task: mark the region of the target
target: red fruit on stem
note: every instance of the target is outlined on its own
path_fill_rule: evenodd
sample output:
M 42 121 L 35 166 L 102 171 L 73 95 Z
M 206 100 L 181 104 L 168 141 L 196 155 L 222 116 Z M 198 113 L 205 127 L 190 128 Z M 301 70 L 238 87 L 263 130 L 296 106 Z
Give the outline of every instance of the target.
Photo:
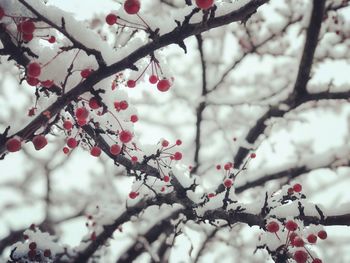
M 157 88 L 159 91 L 164 92 L 168 91 L 171 85 L 169 80 L 165 79 L 160 80 L 157 84 Z
M 118 155 L 121 151 L 121 147 L 117 144 L 115 144 L 111 146 L 110 149 L 110 153 L 113 155 Z
M 214 0 L 196 0 L 196 4 L 199 8 L 204 9 L 208 9 L 213 6 Z
M 138 0 L 126 0 L 124 3 L 124 11 L 125 9 L 126 13 L 131 14 L 135 14 L 139 12 L 140 8 L 140 1 Z
M 221 165 L 219 163 L 217 166 L 216 164 L 216 169 L 219 170 L 221 169 Z
M 48 40 L 49 43 L 55 43 L 56 42 L 56 38 L 54 36 L 50 36 L 50 38 Z
M 47 88 L 53 87 L 51 86 L 54 84 L 53 80 L 44 80 L 46 81 L 42 81 L 41 84 L 43 86 Z
M 130 88 L 134 88 L 136 85 L 136 81 L 134 80 L 128 80 L 127 82 L 127 86 Z
M 323 230 L 322 230 L 318 232 L 318 237 L 323 240 L 325 240 L 327 237 L 327 232 Z
M 266 227 L 267 231 L 273 233 L 275 233 L 279 231 L 279 225 L 276 221 L 272 221 L 270 222 L 266 225 Z
M 298 236 L 295 232 L 292 232 L 289 237 L 289 239 L 292 245 L 294 245 L 294 243 L 293 243 L 295 238 Z
M 79 126 L 83 126 L 87 124 L 87 120 L 85 119 L 79 119 L 78 118 L 77 123 Z
M 101 154 L 101 149 L 97 146 L 95 146 L 91 148 L 90 154 L 95 157 L 99 157 Z
M 67 120 L 65 121 L 64 121 L 63 125 L 64 129 L 68 130 L 72 129 L 73 125 L 71 121 Z
M 99 102 L 96 98 L 92 97 L 94 98 L 91 98 L 89 101 L 89 107 L 92 109 L 97 109 L 101 107 L 100 103 Z
M 294 254 L 293 258 L 294 258 L 297 263 L 306 263 L 308 258 L 308 255 L 305 251 L 301 250 L 297 250 Z
M 46 249 L 45 251 L 44 249 L 44 257 L 50 257 L 51 255 L 51 250 L 50 249 Z
M 68 147 L 65 147 L 62 149 L 64 154 L 68 154 L 70 150 L 69 149 Z
M 92 69 L 85 69 L 81 71 L 80 74 L 82 78 L 86 78 L 90 76 L 93 71 Z
M 294 192 L 293 188 L 290 187 L 290 189 L 289 187 L 287 193 L 290 195 L 292 195 Z
M 37 244 L 35 242 L 31 242 L 29 245 L 29 249 L 31 250 L 35 250 L 37 248 Z
M 233 166 L 234 165 L 230 162 L 226 163 L 224 166 L 224 170 L 230 170 Z
M 294 221 L 290 220 L 286 222 L 285 226 L 287 229 L 287 230 L 291 231 L 295 231 L 298 227 L 298 226 Z
M 81 120 L 83 119 L 87 119 L 87 118 L 89 114 L 88 110 L 84 107 L 80 107 L 76 109 L 75 114 L 76 118 Z
M 322 263 L 322 260 L 318 258 L 314 258 L 312 262 L 313 263 Z
M 251 153 L 250 156 L 252 159 L 256 158 L 256 154 L 255 153 Z
M 48 143 L 46 138 L 44 138 L 46 137 L 42 135 L 38 135 L 34 137 L 32 141 L 34 146 L 36 150 L 40 150 L 46 146 L 47 144 Z
M 208 198 L 212 198 L 216 195 L 214 193 L 210 193 L 206 196 L 208 196 Z
M 133 191 L 129 193 L 129 198 L 131 199 L 135 199 L 139 194 L 140 193 L 136 192 Z
M 32 62 L 27 65 L 27 75 L 31 77 L 36 78 L 40 76 L 41 72 L 41 67 L 39 63 L 35 62 Z
M 110 25 L 112 25 L 116 23 L 117 21 L 117 16 L 114 14 L 111 14 L 107 15 L 105 19 L 107 24 Z
M 31 86 L 37 86 L 39 84 L 39 80 L 36 78 L 28 76 L 26 79 L 27 83 Z
M 27 21 L 23 21 L 23 22 L 19 24 L 19 29 L 22 33 L 27 34 L 32 34 L 35 30 L 35 25 L 32 21 L 28 20 Z
M 68 138 L 67 142 L 67 146 L 72 149 L 74 149 L 77 145 L 78 144 L 76 139 L 71 137 L 72 138 Z
M 182 144 L 182 142 L 179 138 L 177 141 L 176 139 L 176 145 L 178 145 L 178 146 Z
M 131 141 L 133 136 L 132 135 L 130 131 L 126 130 L 122 130 L 119 134 L 119 138 L 122 143 L 127 143 Z
M 224 183 L 223 183 L 226 188 L 231 188 L 233 184 L 233 180 L 232 180 L 228 178 L 224 180 Z
M 156 84 L 158 81 L 158 77 L 155 75 L 151 75 L 149 78 L 149 82 L 152 84 Z
M 293 190 L 296 192 L 301 192 L 302 190 L 302 185 L 297 183 L 297 185 L 296 183 L 293 187 Z
M 169 143 L 170 142 L 164 139 L 161 144 L 162 144 L 162 147 L 168 147 Z
M 21 148 L 21 141 L 19 139 L 15 138 L 12 138 L 8 140 L 7 139 L 6 146 L 7 151 L 12 152 L 16 152 L 20 150 Z
M 182 158 L 182 153 L 178 152 L 175 152 L 173 156 L 174 158 L 174 160 L 181 160 Z
M 136 123 L 138 120 L 138 116 L 136 115 L 131 115 L 130 117 L 130 121 L 134 123 Z
M 138 160 L 139 159 L 135 156 L 132 156 L 131 159 L 132 163 L 136 163 Z
M 307 238 L 308 242 L 313 244 L 317 242 L 317 236 L 313 234 L 309 234 Z
M 119 105 L 120 109 L 122 110 L 126 110 L 128 107 L 128 102 L 124 100 L 120 102 Z
M 25 42 L 30 42 L 33 38 L 34 37 L 33 34 L 24 34 L 23 33 L 22 38 Z
M 163 181 L 165 182 L 169 182 L 170 181 L 170 177 L 168 176 L 164 176 Z
M 304 246 L 304 242 L 302 238 L 298 237 L 295 237 L 293 241 L 293 245 L 297 247 L 302 247 Z

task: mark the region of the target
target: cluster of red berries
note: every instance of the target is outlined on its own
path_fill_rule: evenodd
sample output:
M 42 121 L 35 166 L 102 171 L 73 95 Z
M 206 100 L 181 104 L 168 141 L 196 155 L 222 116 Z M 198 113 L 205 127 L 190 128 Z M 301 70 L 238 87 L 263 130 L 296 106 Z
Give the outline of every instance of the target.
M 213 5 L 214 4 L 214 0 L 196 0 L 196 5 L 200 8 L 205 10 L 211 8 Z
M 16 152 L 20 150 L 21 148 L 21 139 L 17 137 L 13 137 L 13 138 L 8 139 L 5 145 L 8 152 Z M 33 137 L 32 142 L 34 146 L 34 147 L 37 151 L 43 149 L 48 143 L 46 137 L 43 135 L 37 135 Z
M 180 146 L 182 143 L 182 141 L 178 139 L 174 144 L 169 146 L 170 142 L 164 139 L 161 142 L 161 154 L 162 152 L 163 156 L 168 157 L 171 159 L 169 160 L 173 160 L 177 161 L 182 159 L 182 153 L 178 151 L 174 153 L 172 153 L 166 152 L 169 150 L 177 146 Z
M 149 78 L 149 83 L 153 84 L 154 85 L 156 84 L 158 90 L 162 92 L 165 92 L 169 90 L 172 85 L 172 81 L 168 79 L 163 77 L 161 78 L 158 76 L 163 75 L 159 62 L 154 59 L 153 58 L 143 71 L 135 80 L 131 79 L 128 80 L 126 84 L 128 88 L 135 88 L 138 80 L 144 75 L 147 69 L 151 66 L 151 74 Z M 157 71 L 159 70 L 160 72 Z
M 298 249 L 293 253 L 293 259 L 298 263 L 306 263 L 310 256 L 313 263 L 322 263 L 321 259 L 313 257 L 310 252 L 305 246 L 307 241 L 311 245 L 316 243 L 318 238 L 323 240 L 327 238 L 327 232 L 323 230 L 318 231 L 317 235 L 313 233 L 309 234 L 305 240 L 299 235 L 295 232 L 298 228 L 298 226 L 296 222 L 292 220 L 288 220 L 284 225 L 286 230 L 288 230 L 286 242 L 283 246 L 288 247 L 290 246 Z M 266 230 L 271 233 L 274 233 L 277 237 L 280 241 L 280 239 L 277 233 L 280 229 L 280 224 L 276 221 L 270 221 L 266 226 Z

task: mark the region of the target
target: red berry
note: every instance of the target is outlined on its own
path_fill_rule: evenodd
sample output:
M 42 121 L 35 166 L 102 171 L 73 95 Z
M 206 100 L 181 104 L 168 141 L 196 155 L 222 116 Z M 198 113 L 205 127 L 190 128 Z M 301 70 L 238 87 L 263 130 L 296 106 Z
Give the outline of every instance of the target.
M 82 120 L 80 119 L 85 119 L 87 118 L 89 114 L 88 110 L 84 107 L 80 107 L 76 109 L 75 114 L 76 118 Z
M 118 155 L 121 151 L 121 147 L 117 144 L 115 144 L 111 146 L 110 149 L 110 153 L 113 155 Z
M 63 125 L 64 129 L 68 130 L 72 129 L 73 125 L 71 121 L 67 120 L 65 121 L 64 121 Z
M 29 245 L 29 249 L 31 250 L 35 250 L 37 248 L 37 244 L 35 242 L 31 242 Z
M 176 139 L 176 145 L 178 145 L 178 146 L 182 144 L 182 142 L 179 138 L 177 141 Z
M 128 107 L 128 102 L 124 100 L 120 102 L 119 105 L 120 109 L 122 110 L 126 110 Z
M 101 154 L 101 149 L 97 146 L 95 146 L 91 148 L 90 154 L 95 157 L 99 157 Z
M 293 186 L 293 190 L 296 192 L 301 192 L 302 190 L 302 185 L 300 184 L 296 184 Z
M 298 250 L 294 253 L 294 257 L 293 257 L 297 263 L 306 263 L 308 258 L 308 254 L 304 251 L 302 250 Z
M 40 150 L 46 146 L 47 144 L 48 143 L 46 138 L 44 138 L 46 137 L 42 135 L 38 135 L 34 137 L 32 141 L 34 146 L 36 150 Z
M 206 196 L 208 196 L 208 198 L 212 198 L 216 195 L 214 193 L 210 193 Z
M 294 221 L 290 220 L 286 222 L 285 226 L 287 229 L 287 230 L 291 231 L 295 231 L 298 227 L 298 226 Z
M 327 232 L 323 230 L 322 230 L 318 232 L 318 237 L 323 240 L 327 238 Z
M 125 9 L 126 13 L 131 14 L 135 14 L 139 12 L 140 8 L 140 1 L 138 0 L 126 0 L 124 4 L 124 11 Z
M 158 77 L 155 75 L 151 75 L 149 78 L 149 82 L 152 84 L 156 84 L 158 81 Z
M 293 188 L 288 188 L 288 194 L 291 195 L 295 192 L 294 191 Z
M 131 141 L 133 136 L 132 135 L 130 131 L 126 130 L 122 130 L 119 134 L 119 138 L 122 143 L 127 143 Z
M 292 232 L 289 237 L 289 241 L 290 239 L 292 246 L 294 244 L 294 242 L 293 244 L 294 240 L 298 235 L 294 232 Z
M 3 8 L 0 7 L 0 19 L 1 19 L 5 16 L 5 12 L 4 12 Z
M 27 34 L 32 34 L 35 30 L 35 25 L 32 21 L 28 20 L 26 21 L 25 21 L 19 24 L 19 29 L 22 33 Z
M 199 8 L 204 9 L 209 9 L 212 5 L 213 7 L 214 0 L 196 0 L 196 4 Z
M 92 97 L 94 98 L 91 98 L 89 101 L 89 107 L 92 109 L 97 109 L 101 107 L 100 103 L 99 102 L 96 98 Z
M 44 249 L 44 257 L 50 257 L 51 255 L 51 250 L 50 249 L 46 249 L 45 251 Z
M 105 19 L 107 24 L 112 25 L 116 23 L 117 21 L 117 16 L 113 14 L 108 14 L 110 15 L 107 15 Z
M 162 142 L 162 147 L 168 147 L 169 143 L 168 141 L 164 139 Z
M 256 158 L 256 154 L 255 153 L 251 153 L 250 156 L 252 159 Z
M 7 151 L 12 152 L 16 152 L 20 150 L 21 148 L 21 141 L 19 139 L 15 138 L 12 138 L 8 140 L 7 139 L 6 146 Z
M 298 237 L 295 237 L 293 241 L 293 245 L 297 247 L 302 247 L 304 246 L 304 242 L 302 238 Z
M 36 250 L 29 250 L 27 254 L 28 256 L 29 257 L 27 258 L 34 259 L 36 255 Z
M 168 91 L 171 85 L 169 80 L 165 79 L 160 80 L 157 84 L 157 87 L 159 91 L 164 92 Z
M 165 182 L 169 182 L 170 181 L 170 177 L 168 176 L 164 176 L 163 181 Z
M 77 145 L 78 144 L 76 139 L 71 137 L 71 139 L 70 137 L 67 141 L 67 146 L 72 149 L 74 149 Z
M 233 184 L 233 181 L 232 180 L 227 178 L 227 179 L 224 180 L 224 186 L 227 188 L 231 188 Z
M 312 262 L 313 263 L 322 263 L 322 260 L 318 258 L 314 258 Z
M 173 156 L 174 158 L 174 160 L 181 160 L 182 158 L 182 153 L 178 152 L 175 152 Z
M 307 239 L 309 243 L 313 243 L 312 244 L 316 243 L 317 239 L 317 236 L 313 234 L 309 234 L 311 235 L 308 235 Z
M 224 167 L 225 170 L 230 170 L 233 166 L 232 162 L 229 162 L 225 164 Z
M 47 88 L 53 87 L 51 86 L 54 84 L 53 80 L 44 80 L 46 81 L 42 81 L 41 84 L 43 86 Z
M 266 227 L 267 231 L 273 233 L 275 233 L 279 231 L 279 225 L 276 221 L 272 221 L 268 223 Z
M 29 85 L 32 86 L 37 86 L 39 84 L 39 80 L 38 79 L 33 77 L 27 76 L 26 80 Z
M 217 166 L 216 164 L 216 169 L 219 170 L 221 169 L 221 165 L 219 163 Z
M 132 191 L 132 192 L 129 193 L 129 198 L 134 199 L 140 194 L 137 192 Z
M 55 43 L 56 42 L 56 38 L 54 36 L 50 36 L 50 38 L 48 40 L 49 43 Z
M 132 163 L 136 163 L 138 160 L 139 159 L 135 156 L 132 156 L 131 159 Z
M 30 42 L 33 38 L 34 37 L 33 34 L 24 34 L 23 33 L 22 38 L 25 42 Z
M 70 153 L 69 152 L 69 148 L 68 147 L 64 147 L 63 149 L 63 153 L 66 154 Z
M 86 119 L 79 119 L 78 118 L 77 123 L 79 126 L 83 126 L 86 125 L 87 121 Z
M 32 62 L 27 65 L 27 72 L 28 76 L 36 78 L 40 76 L 41 72 L 41 67 L 39 63 L 36 62 Z
M 85 69 L 80 72 L 82 78 L 86 78 L 90 76 L 90 74 L 94 71 L 90 69 Z
M 127 86 L 130 88 L 134 88 L 136 85 L 136 81 L 134 80 L 128 80 L 127 82 Z
M 131 115 L 130 117 L 130 121 L 134 123 L 138 121 L 138 116 L 136 115 Z

